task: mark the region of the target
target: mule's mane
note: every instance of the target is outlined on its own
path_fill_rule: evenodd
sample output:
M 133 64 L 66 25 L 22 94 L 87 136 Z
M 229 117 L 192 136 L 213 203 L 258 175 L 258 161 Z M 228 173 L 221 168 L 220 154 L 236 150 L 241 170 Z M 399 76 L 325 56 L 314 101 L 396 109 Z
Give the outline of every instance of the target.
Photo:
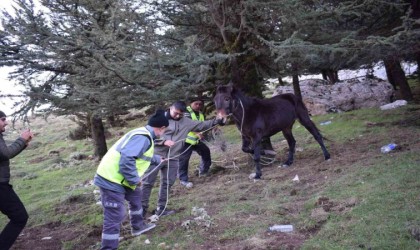
M 234 88 L 233 89 L 231 95 L 232 97 L 240 100 L 244 106 L 246 106 L 250 105 L 254 102 L 260 99 L 257 98 L 248 96 L 247 95 L 243 93 L 244 92 L 238 89 Z

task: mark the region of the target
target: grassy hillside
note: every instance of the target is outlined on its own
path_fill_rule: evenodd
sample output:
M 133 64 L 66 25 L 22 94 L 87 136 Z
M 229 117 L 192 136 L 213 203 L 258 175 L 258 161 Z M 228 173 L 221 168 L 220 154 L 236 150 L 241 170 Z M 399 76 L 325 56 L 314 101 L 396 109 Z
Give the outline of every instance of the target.
M 281 162 L 286 159 L 287 145 L 280 134 L 271 139 L 277 153 L 274 163 L 263 168 L 263 179 L 256 182 L 247 178 L 254 171 L 251 158 L 240 150 L 240 133 L 234 126 L 222 127 L 222 135 L 209 143 L 213 156 L 212 176 L 204 178 L 195 177 L 194 171 L 199 159 L 195 153 L 190 164 L 191 180 L 196 186 L 192 189 L 184 189 L 177 181 L 174 185 L 168 207 L 178 211 L 174 216 L 160 218 L 154 230 L 145 235 L 132 238 L 127 220 L 122 227 L 123 239 L 120 244 L 120 249 L 367 249 L 420 249 L 420 105 L 413 104 L 393 110 L 383 111 L 376 108 L 312 117 L 327 139 L 326 144 L 332 156 L 330 161 L 324 161 L 319 146 L 307 131 L 297 123 L 294 129 L 298 147 L 295 162 L 290 168 L 280 168 Z M 13 249 L 99 249 L 102 222 L 102 209 L 97 202 L 91 182 L 98 163 L 90 158 L 77 160 L 80 154 L 89 155 L 93 151 L 90 140 L 72 141 L 67 139 L 68 132 L 76 126 L 64 117 L 54 117 L 47 120 L 35 119 L 30 125 L 36 136 L 29 148 L 12 160 L 12 181 L 16 191 L 24 202 L 30 215 L 29 223 Z M 125 128 L 110 128 L 109 146 L 125 132 L 142 124 L 132 123 Z M 267 229 L 274 224 L 290 224 L 295 227 L 292 233 L 271 232 Z M 388 154 L 381 154 L 380 147 L 391 142 L 398 144 L 398 148 Z M 9 127 L 7 139 L 13 140 L 18 134 Z M 153 190 L 151 208 L 155 207 L 158 187 Z M 0 216 L 0 227 L 6 224 L 5 216 Z M 330 125 L 320 126 L 320 121 L 331 121 Z M 208 216 L 197 217 L 204 210 Z M 297 175 L 300 182 L 291 180 Z M 221 145 L 227 148 L 224 152 Z

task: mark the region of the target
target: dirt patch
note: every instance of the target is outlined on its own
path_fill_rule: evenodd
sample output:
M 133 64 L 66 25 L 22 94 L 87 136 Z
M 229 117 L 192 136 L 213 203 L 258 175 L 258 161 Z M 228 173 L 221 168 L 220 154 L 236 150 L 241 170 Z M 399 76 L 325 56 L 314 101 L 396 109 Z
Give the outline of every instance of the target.
M 25 228 L 11 249 L 18 250 L 26 249 L 29 250 L 55 250 L 62 249 L 66 242 L 73 242 L 66 246 L 72 249 L 93 249 L 99 240 L 100 242 L 101 228 L 97 227 L 87 228 L 83 228 L 79 225 L 66 225 L 59 222 L 53 222 L 30 228 Z

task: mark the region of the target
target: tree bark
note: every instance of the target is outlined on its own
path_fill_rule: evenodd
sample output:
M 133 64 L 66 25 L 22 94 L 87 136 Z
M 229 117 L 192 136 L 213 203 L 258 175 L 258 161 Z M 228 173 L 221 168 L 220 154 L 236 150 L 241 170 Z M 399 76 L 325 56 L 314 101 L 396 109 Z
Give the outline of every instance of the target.
M 302 99 L 301 91 L 299 83 L 298 68 L 296 65 L 293 65 L 293 72 L 294 72 L 292 76 L 292 81 L 294 92 L 295 95 L 301 99 Z
M 389 83 L 392 85 L 394 90 L 397 90 L 397 86 L 395 81 L 392 76 L 392 70 L 390 64 L 391 63 L 387 63 L 384 61 L 385 70 L 386 72 Z
M 334 84 L 339 81 L 338 72 L 338 71 L 331 69 L 323 69 L 325 70 L 321 70 L 321 72 L 323 79 L 328 81 L 331 83 L 329 84 Z
M 91 125 L 92 137 L 94 145 L 94 156 L 100 159 L 106 154 L 107 150 L 107 146 L 105 136 L 105 131 L 103 123 L 101 117 L 97 115 L 93 114 L 91 117 Z
M 335 79 L 334 77 L 335 82 L 333 83 L 336 83 L 340 81 L 338 74 L 338 71 L 336 70 L 334 70 L 334 75 Z
M 302 99 L 302 96 L 299 83 L 299 78 L 297 74 L 293 74 L 292 79 L 293 77 L 293 83 L 292 81 L 294 92 L 294 94 L 298 97 Z
M 324 80 L 328 80 L 327 74 L 326 70 L 321 70 L 322 77 Z
M 246 56 L 242 56 L 238 58 L 231 58 L 231 65 L 230 69 L 231 73 L 231 78 L 233 82 L 235 87 L 237 87 L 241 90 L 246 94 L 255 97 L 259 98 L 263 98 L 263 93 L 262 95 L 264 85 L 263 80 L 259 75 L 252 59 L 247 60 Z
M 393 59 L 385 59 L 384 62 L 385 66 L 389 68 L 389 70 L 387 70 L 387 76 L 389 80 L 392 79 L 399 88 L 401 95 L 404 100 L 409 101 L 413 100 L 413 96 L 412 94 L 406 78 L 405 73 L 402 68 L 399 60 Z
M 418 81 L 419 80 L 420 82 L 420 53 L 416 53 L 417 70 Z
M 278 81 L 280 86 L 285 86 L 285 84 L 281 77 L 278 77 Z

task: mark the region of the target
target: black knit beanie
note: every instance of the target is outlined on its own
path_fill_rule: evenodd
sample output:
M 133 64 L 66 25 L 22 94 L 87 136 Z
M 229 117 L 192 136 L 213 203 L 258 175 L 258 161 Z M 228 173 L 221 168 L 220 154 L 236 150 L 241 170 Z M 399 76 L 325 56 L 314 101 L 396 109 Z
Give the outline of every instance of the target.
M 165 126 L 166 128 L 169 124 L 169 122 L 168 120 L 165 116 L 165 111 L 163 110 L 157 110 L 155 114 L 149 118 L 148 125 L 152 127 L 156 127 L 159 128 Z
M 0 111 L 0 118 L 6 117 L 6 114 L 2 111 Z
M 194 96 L 190 98 L 189 99 L 190 104 L 194 102 L 199 101 L 203 103 L 204 103 L 203 99 L 197 96 Z

